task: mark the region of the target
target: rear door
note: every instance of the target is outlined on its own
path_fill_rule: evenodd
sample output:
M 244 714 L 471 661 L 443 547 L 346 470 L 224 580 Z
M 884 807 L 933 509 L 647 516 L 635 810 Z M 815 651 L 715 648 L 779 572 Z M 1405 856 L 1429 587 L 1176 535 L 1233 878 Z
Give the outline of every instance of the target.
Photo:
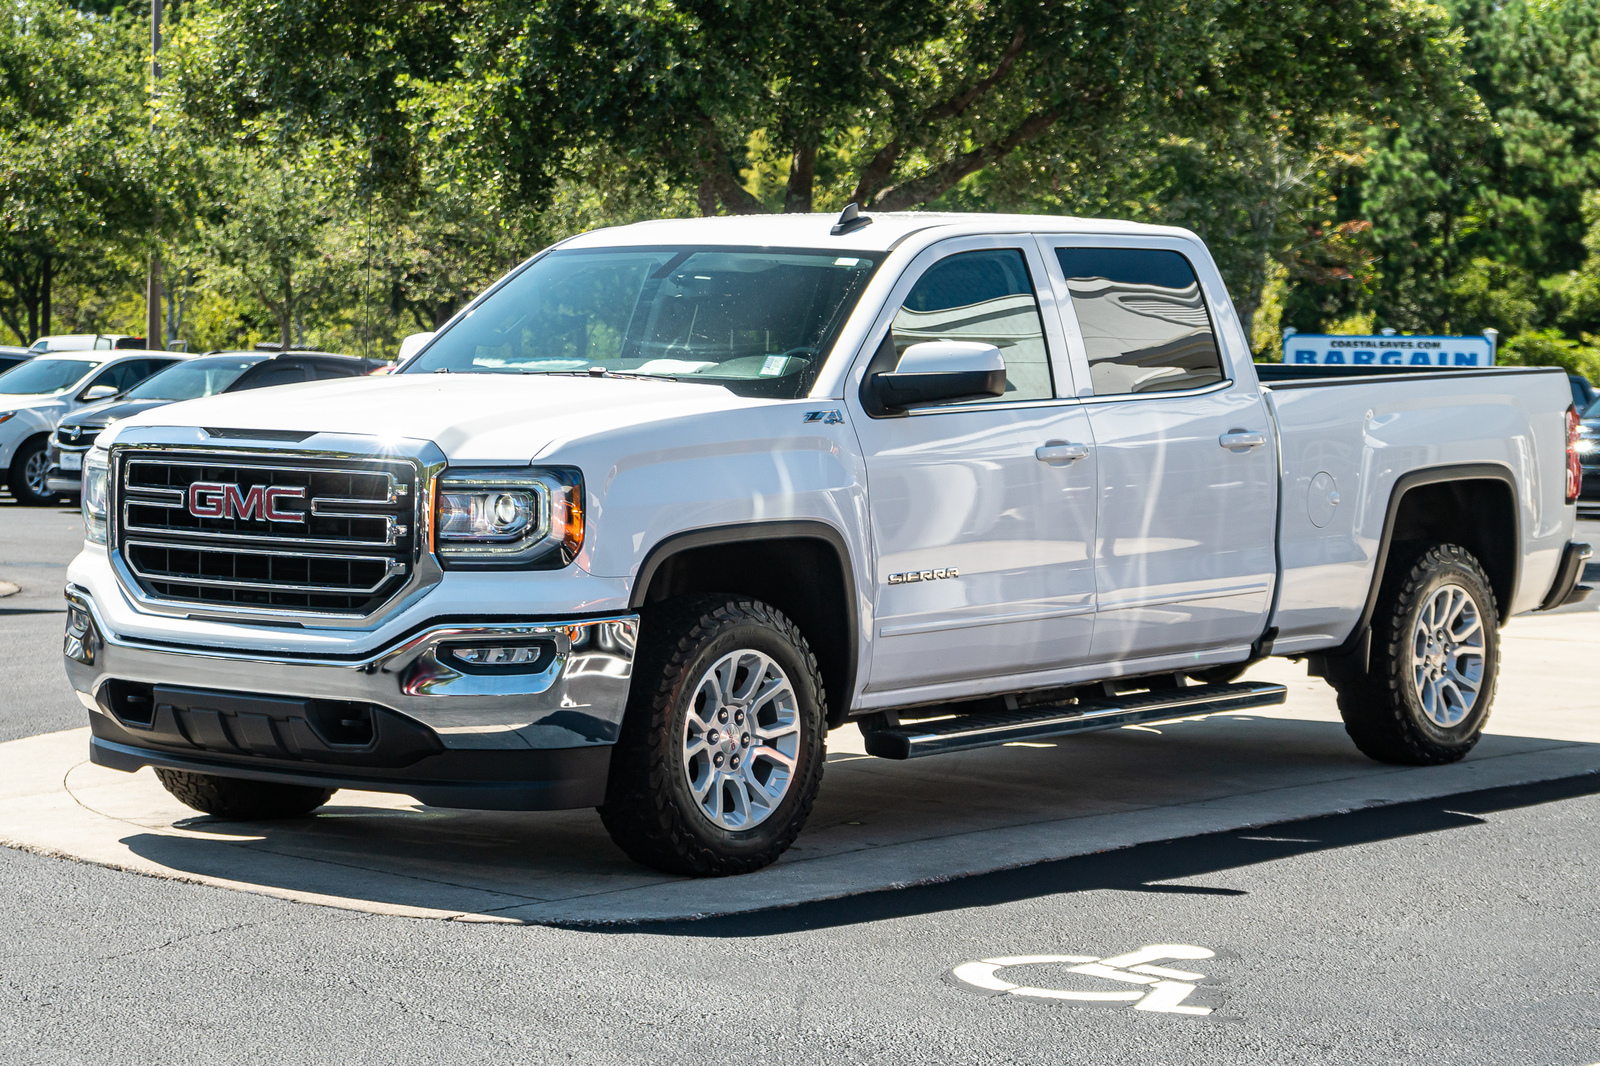
M 866 460 L 875 579 L 874 653 L 867 690 L 877 692 L 1027 673 L 1087 660 L 1093 632 L 1094 573 L 1088 550 L 1094 535 L 1094 459 L 1087 416 L 1073 395 L 1058 314 L 1041 308 L 1042 259 L 1032 237 L 976 237 L 944 242 L 919 255 L 900 280 L 875 330 L 882 340 L 870 365 L 855 372 L 847 401 Z M 907 346 L 937 339 L 991 342 L 1000 348 L 1007 365 L 1008 388 L 1001 398 L 920 408 L 900 416 L 872 417 L 860 403 L 859 386 L 866 373 L 893 369 Z M 1076 444 L 1077 460 L 1041 459 L 1038 449 Z
M 1201 250 L 1179 239 L 1041 238 L 1098 454 L 1099 515 L 1094 557 L 1098 611 L 1092 656 L 1102 662 L 1247 646 L 1261 635 L 1269 608 L 1276 568 L 1277 469 L 1268 412 L 1253 374 L 1234 374 L 1233 365 L 1250 359 L 1220 280 Z

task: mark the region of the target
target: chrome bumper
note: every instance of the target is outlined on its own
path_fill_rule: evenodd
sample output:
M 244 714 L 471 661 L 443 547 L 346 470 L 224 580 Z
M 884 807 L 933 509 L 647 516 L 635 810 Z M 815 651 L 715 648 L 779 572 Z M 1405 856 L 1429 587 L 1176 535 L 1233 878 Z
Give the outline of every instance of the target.
M 68 586 L 68 626 L 64 649 L 67 674 L 90 713 L 113 717 L 102 692 L 108 680 L 289 697 L 370 702 L 397 712 L 433 730 L 446 749 L 559 749 L 610 745 L 616 741 L 626 703 L 638 630 L 638 615 L 539 621 L 432 624 L 374 653 L 350 659 L 277 656 L 202 645 L 184 646 L 145 643 L 111 633 L 86 589 Z M 554 645 L 554 657 L 539 672 L 508 672 L 503 668 L 472 670 L 449 657 L 446 646 L 509 642 L 541 641 Z
M 48 492 L 62 494 L 78 494 L 81 490 L 81 475 L 63 471 L 59 468 L 51 466 L 46 473 L 46 484 Z

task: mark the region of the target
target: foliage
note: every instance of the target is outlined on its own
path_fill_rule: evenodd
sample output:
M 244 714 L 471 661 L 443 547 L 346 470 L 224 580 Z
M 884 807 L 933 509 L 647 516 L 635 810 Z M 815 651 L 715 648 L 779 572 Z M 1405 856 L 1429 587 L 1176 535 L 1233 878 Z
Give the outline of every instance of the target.
M 135 26 L 122 15 L 87 16 L 47 0 L 10 0 L 0 8 L 0 322 L 21 341 L 51 330 L 54 298 L 61 282 L 103 275 L 104 258 L 138 244 L 147 230 L 152 203 L 148 194 L 140 56 L 144 55 Z
M 1592 381 L 1600 379 L 1600 339 L 1585 334 L 1582 343 L 1572 340 L 1556 329 L 1545 329 L 1524 332 L 1503 345 L 1498 355 L 1498 362 L 1503 365 L 1524 366 L 1557 366 L 1569 372 L 1583 375 Z
M 161 249 L 169 331 L 196 349 L 268 339 L 379 354 L 412 330 L 437 328 L 495 277 L 540 247 L 576 231 L 650 217 L 720 212 L 941 208 L 1102 215 L 1189 226 L 1208 240 L 1256 351 L 1271 358 L 1287 325 L 1306 331 L 1388 327 L 1425 332 L 1501 330 L 1504 358 L 1589 366 L 1600 322 L 1600 0 L 1289 0 L 1266 7 L 1246 0 L 789 0 L 295 0 L 192 0 L 169 6 L 159 94 L 146 93 L 145 24 L 117 4 L 0 0 L 0 322 L 26 340 L 52 316 L 80 329 L 140 330 L 144 254 Z

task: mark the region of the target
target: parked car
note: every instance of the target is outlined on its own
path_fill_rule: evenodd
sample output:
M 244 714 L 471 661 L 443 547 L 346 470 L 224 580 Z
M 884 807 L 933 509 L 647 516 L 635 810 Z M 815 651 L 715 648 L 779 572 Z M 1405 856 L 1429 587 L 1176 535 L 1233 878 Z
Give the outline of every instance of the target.
M 147 350 L 146 338 L 129 335 L 78 334 L 74 335 L 51 335 L 37 338 L 28 350 L 35 354 L 62 351 L 118 350 L 130 349 Z
M 853 206 L 837 219 L 804 215 L 659 221 L 581 234 L 529 260 L 462 311 L 390 376 L 306 385 L 272 397 L 217 395 L 114 423 L 84 461 L 86 546 L 68 570 L 65 669 L 90 714 L 92 760 L 125 771 L 149 767 L 189 807 L 231 819 L 305 816 L 343 787 L 406 793 L 430 805 L 511 810 L 594 807 L 619 846 L 643 864 L 685 875 L 740 873 L 771 863 L 800 833 L 820 785 L 828 726 L 857 721 L 870 755 L 898 759 L 1283 702 L 1284 686 L 1236 679 L 1264 655 L 1302 656 L 1336 688 L 1347 730 L 1361 752 L 1386 763 L 1437 764 L 1460 760 L 1479 739 L 1496 689 L 1500 627 L 1513 616 L 1573 601 L 1588 545 L 1573 541 L 1577 418 L 1563 371 L 1533 367 L 1348 377 L 1324 366 L 1256 367 L 1214 259 L 1193 232 L 1117 221 L 920 213 L 861 216 Z
M 83 407 L 61 419 L 51 437 L 47 455 L 47 489 L 52 493 L 73 495 L 80 491 L 81 461 L 100 431 L 113 422 L 170 403 L 226 392 L 235 392 L 299 382 L 361 376 L 370 372 L 376 362 L 356 357 L 327 353 L 295 352 L 272 354 L 256 351 L 211 352 L 170 366 L 115 397 Z
M 0 374 L 33 357 L 33 353 L 26 348 L 6 345 L 0 345 Z
M 1599 397 L 1593 385 L 1586 378 L 1581 375 L 1569 373 L 1568 377 L 1574 404 L 1578 412 L 1585 412 L 1595 401 Z
M 1600 398 L 1582 410 L 1577 448 L 1581 466 L 1581 490 L 1577 505 L 1577 514 L 1580 519 L 1600 519 Z
M 41 354 L 0 374 L 0 473 L 19 504 L 46 505 L 53 499 L 47 484 L 47 450 L 49 438 L 61 416 L 118 394 L 157 372 L 187 357 L 179 354 L 143 352 L 116 353 L 105 349 Z

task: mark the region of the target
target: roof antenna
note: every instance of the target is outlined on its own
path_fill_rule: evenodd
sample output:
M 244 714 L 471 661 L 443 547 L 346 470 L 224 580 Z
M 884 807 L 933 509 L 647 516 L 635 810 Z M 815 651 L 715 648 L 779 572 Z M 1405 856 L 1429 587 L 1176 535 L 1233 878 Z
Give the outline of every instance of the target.
M 858 204 L 852 202 L 845 207 L 830 230 L 830 235 L 838 236 L 847 234 L 871 224 L 873 220 L 870 216 L 862 215 Z

